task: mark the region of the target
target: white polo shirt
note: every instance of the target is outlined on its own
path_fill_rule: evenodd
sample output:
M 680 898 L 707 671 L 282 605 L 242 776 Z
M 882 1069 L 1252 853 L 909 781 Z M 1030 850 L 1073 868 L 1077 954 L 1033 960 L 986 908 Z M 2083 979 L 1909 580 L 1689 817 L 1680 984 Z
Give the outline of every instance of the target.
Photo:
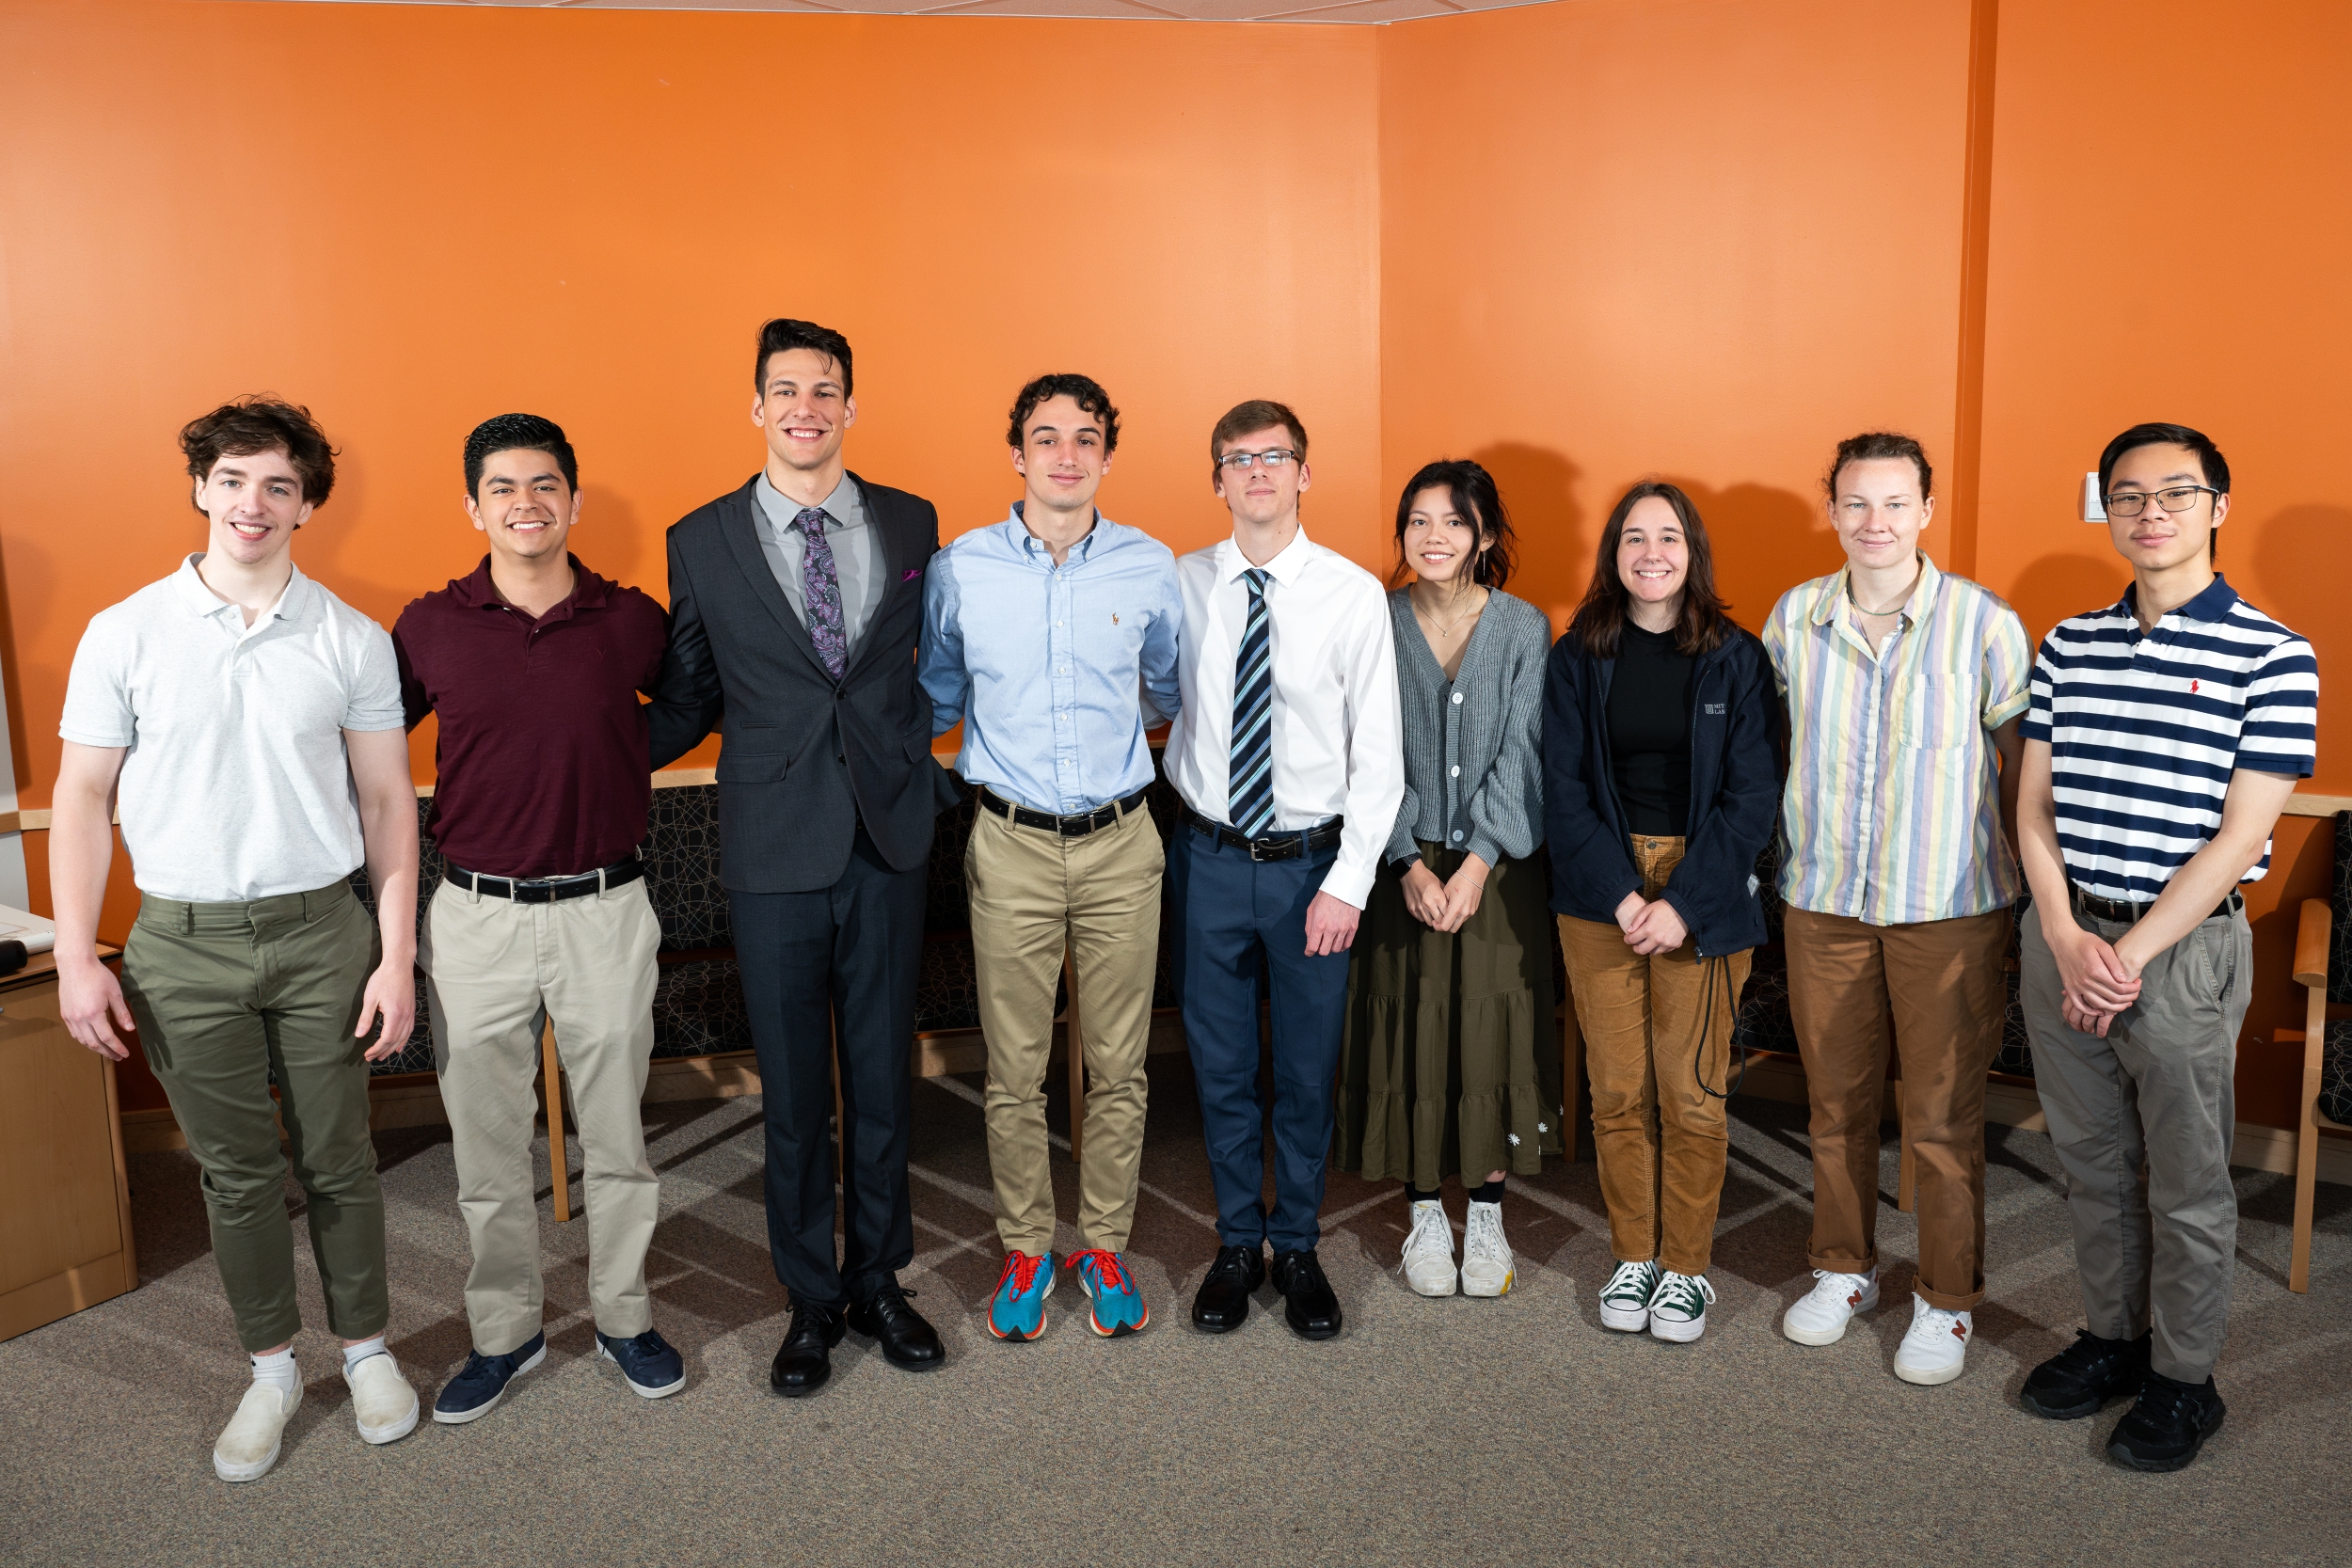
M 118 810 L 136 884 L 143 893 L 187 902 L 247 901 L 326 887 L 350 875 L 364 860 L 358 805 L 342 731 L 400 730 L 404 716 L 393 648 L 387 631 L 295 569 L 278 602 L 246 626 L 239 609 L 213 593 L 197 573 L 201 553 L 188 556 L 178 572 L 93 616 L 73 657 L 59 731 L 62 739 L 93 747 L 128 749 L 119 782 Z

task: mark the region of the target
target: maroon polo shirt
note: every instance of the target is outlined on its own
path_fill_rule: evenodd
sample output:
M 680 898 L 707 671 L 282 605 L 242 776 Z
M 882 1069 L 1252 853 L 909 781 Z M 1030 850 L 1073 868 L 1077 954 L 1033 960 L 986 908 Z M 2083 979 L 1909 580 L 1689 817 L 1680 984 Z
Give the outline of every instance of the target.
M 437 784 L 428 828 L 450 863 L 471 872 L 512 878 L 557 877 L 592 871 L 626 859 L 645 837 L 650 798 L 649 736 L 638 692 L 653 689 L 668 637 L 666 612 L 649 594 L 596 576 L 573 557 L 574 593 L 535 621 L 498 596 L 486 556 L 472 575 L 410 602 L 392 629 L 407 724 L 413 728 L 429 712 L 438 713 Z

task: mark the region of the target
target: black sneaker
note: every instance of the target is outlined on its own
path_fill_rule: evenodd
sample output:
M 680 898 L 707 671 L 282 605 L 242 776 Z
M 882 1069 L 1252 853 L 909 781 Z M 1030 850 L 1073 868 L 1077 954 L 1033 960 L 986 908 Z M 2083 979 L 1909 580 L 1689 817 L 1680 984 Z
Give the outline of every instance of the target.
M 2080 1328 L 2074 1343 L 2029 1372 L 2020 1392 L 2021 1402 L 2032 1412 L 2052 1419 L 2074 1419 L 2095 1414 L 2109 1398 L 2137 1395 L 2148 1367 L 2151 1338 L 2148 1332 L 2132 1340 L 2104 1338 Z
M 2195 1459 L 2204 1441 L 2221 1425 L 2226 1411 L 2210 1375 L 2202 1384 L 2185 1384 L 2150 1370 L 2142 1383 L 2137 1402 L 2119 1423 L 2108 1443 L 2106 1455 L 2123 1466 L 2145 1472 L 2169 1472 L 2183 1468 Z
M 470 1352 L 466 1366 L 442 1387 L 434 1403 L 433 1419 L 441 1424 L 466 1424 L 489 1413 L 500 1402 L 512 1379 L 541 1365 L 547 1356 L 544 1331 L 512 1353 L 486 1356 L 476 1351 Z
M 629 1387 L 641 1397 L 655 1399 L 674 1394 L 684 1386 L 685 1375 L 681 1355 L 652 1329 L 627 1339 L 596 1333 L 598 1357 L 616 1363 Z

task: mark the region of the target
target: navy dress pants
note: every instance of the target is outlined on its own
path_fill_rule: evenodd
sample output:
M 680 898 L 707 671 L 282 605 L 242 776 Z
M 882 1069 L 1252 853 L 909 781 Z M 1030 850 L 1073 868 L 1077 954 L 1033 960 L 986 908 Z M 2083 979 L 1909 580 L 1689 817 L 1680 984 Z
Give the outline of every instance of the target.
M 886 864 L 861 824 L 843 876 L 830 888 L 803 893 L 728 894 L 740 975 L 764 1092 L 766 1145 L 765 1185 L 771 1259 L 778 1277 L 797 1301 L 834 1307 L 869 1299 L 913 1261 L 913 1237 L 907 1169 L 911 1116 L 910 1060 L 925 908 L 926 870 L 895 871 Z M 836 1265 L 834 1187 L 828 1126 L 833 1111 L 836 1013 L 841 1096 L 843 1257 Z
M 1168 869 L 1174 907 L 1175 976 L 1200 1104 L 1222 1244 L 1252 1246 L 1270 1242 L 1276 1252 L 1312 1250 L 1319 1239 L 1319 1215 L 1334 1129 L 1335 1082 L 1342 1048 L 1349 959 L 1346 951 L 1312 958 L 1305 954 L 1305 914 L 1337 854 L 1336 845 L 1289 860 L 1261 862 L 1186 823 L 1178 827 Z M 1266 1121 L 1260 1090 L 1261 959 L 1271 982 L 1274 1175 L 1276 1201 L 1270 1217 L 1263 1204 Z

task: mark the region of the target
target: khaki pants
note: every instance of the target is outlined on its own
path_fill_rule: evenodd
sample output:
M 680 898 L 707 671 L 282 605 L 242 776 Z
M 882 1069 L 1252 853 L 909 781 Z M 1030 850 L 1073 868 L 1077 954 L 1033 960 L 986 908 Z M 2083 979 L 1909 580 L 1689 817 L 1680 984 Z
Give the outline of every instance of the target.
M 258 1353 L 292 1339 L 300 1323 L 284 1180 L 289 1167 L 305 1192 L 308 1225 L 332 1333 L 350 1340 L 382 1333 L 389 1316 L 383 1206 L 370 1130 L 365 1040 L 354 1037 L 365 986 L 381 955 L 374 926 L 346 881 L 321 889 L 243 903 L 189 903 L 145 896 L 124 954 L 121 980 L 142 1048 L 199 1164 L 215 1259 L 244 1348 Z
M 1658 1260 L 1664 1269 L 1691 1275 L 1707 1273 L 1726 1165 L 1725 1077 L 1738 1000 L 1751 968 L 1749 951 L 1701 961 L 1691 939 L 1671 953 L 1635 954 L 1618 926 L 1560 916 L 1558 923 L 1591 1084 L 1597 1161 L 1611 1224 L 1613 1255 L 1620 1261 Z M 1645 899 L 1656 897 L 1684 852 L 1683 838 L 1635 835 L 1630 840 Z
M 2212 1371 L 2222 1346 L 2233 1277 L 2237 1208 L 2228 1160 L 2234 1125 L 2233 1075 L 2253 976 L 2250 928 L 2243 911 L 2208 918 L 2142 969 L 2139 1000 L 2113 1020 L 2105 1037 L 2074 1031 L 2061 1016 L 2062 986 L 2037 907 L 2027 912 L 2022 934 L 2022 999 L 2033 1048 L 2039 1092 L 2062 1169 L 2088 1325 L 2102 1338 L 2130 1338 L 2151 1329 L 2153 1370 L 2180 1381 L 2201 1384 Z M 2112 944 L 2131 927 L 2075 911 L 2070 918 Z
M 1073 960 L 1088 1079 L 1077 1227 L 1081 1248 L 1126 1249 L 1135 1212 L 1148 1095 L 1145 1069 L 1160 919 L 1165 851 L 1149 812 L 1139 806 L 1113 826 L 1075 839 L 1013 824 L 986 808 L 979 811 L 965 856 L 979 1003 L 988 1058 L 985 1116 L 1001 1243 L 1008 1249 L 1039 1256 L 1051 1250 L 1057 1229 L 1043 1083 L 1050 1059 L 1056 989 L 1067 942 Z
M 1858 1274 L 1875 1267 L 1882 1110 L 1890 1041 L 1900 1053 L 1904 1127 L 1915 1156 L 1919 1257 L 1915 1289 L 1931 1307 L 1971 1311 L 1983 1298 L 1985 1089 L 2006 1009 L 2005 953 L 2010 932 L 2008 910 L 1938 921 L 1880 927 L 1789 906 L 1785 916 L 1791 1011 L 1809 1089 L 1815 1186 L 1810 1267 Z
M 550 1017 L 583 1152 L 583 1192 L 590 1243 L 589 1293 L 596 1327 L 611 1337 L 631 1338 L 652 1327 L 643 1264 L 658 1217 L 659 1182 L 645 1157 L 640 1109 L 653 1037 L 652 1015 L 660 929 L 642 879 L 593 895 L 548 904 L 522 904 L 442 885 L 431 902 L 420 958 L 428 975 L 436 1029 L 437 1066 L 452 1128 L 460 1202 L 474 1256 L 465 1298 L 474 1348 L 485 1354 L 509 1354 L 541 1331 L 543 1311 L 533 1144 L 541 1026 Z

